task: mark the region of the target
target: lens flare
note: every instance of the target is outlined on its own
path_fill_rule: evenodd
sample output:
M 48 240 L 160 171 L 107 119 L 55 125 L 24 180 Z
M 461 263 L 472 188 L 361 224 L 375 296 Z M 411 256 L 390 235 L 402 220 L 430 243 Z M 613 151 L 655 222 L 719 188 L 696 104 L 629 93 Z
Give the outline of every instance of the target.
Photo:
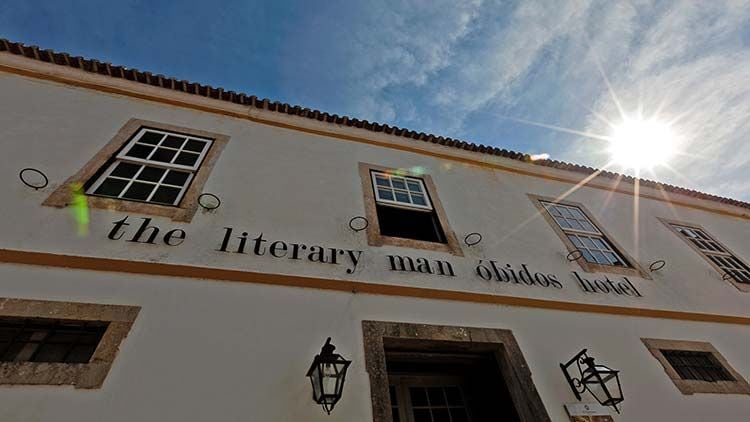
M 89 215 L 87 202 L 87 198 L 85 194 L 81 183 L 72 183 L 70 186 L 71 195 L 72 199 L 70 209 L 77 226 L 77 233 L 79 237 L 84 237 L 88 235 L 89 229 Z
M 650 170 L 657 166 L 667 164 L 676 151 L 676 136 L 669 124 L 653 119 L 635 119 L 625 118 L 621 124 L 613 127 L 612 135 L 608 138 L 610 142 L 609 152 L 614 162 L 624 167 L 638 170 L 646 168 Z

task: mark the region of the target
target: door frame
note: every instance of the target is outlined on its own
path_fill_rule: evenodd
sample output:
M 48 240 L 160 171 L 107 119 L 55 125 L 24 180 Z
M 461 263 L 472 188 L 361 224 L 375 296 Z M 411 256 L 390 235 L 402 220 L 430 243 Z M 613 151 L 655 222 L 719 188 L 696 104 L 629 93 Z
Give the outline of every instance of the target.
M 373 422 L 391 422 L 391 409 L 388 372 L 386 366 L 386 349 L 391 350 L 405 349 L 441 353 L 473 353 L 493 355 L 507 387 L 521 422 L 551 422 L 550 418 L 533 382 L 531 373 L 511 330 L 488 328 L 449 326 L 377 321 L 362 321 L 364 344 L 365 365 L 369 376 L 372 404 Z

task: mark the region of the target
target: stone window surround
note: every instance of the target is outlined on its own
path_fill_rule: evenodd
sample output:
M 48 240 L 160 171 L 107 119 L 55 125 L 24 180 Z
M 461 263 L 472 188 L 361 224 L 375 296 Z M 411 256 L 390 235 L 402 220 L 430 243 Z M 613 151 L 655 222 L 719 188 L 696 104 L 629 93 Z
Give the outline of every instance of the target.
M 380 246 L 387 245 L 444 252 L 463 257 L 463 252 L 455 235 L 448 222 L 446 213 L 438 196 L 435 185 L 430 175 L 422 174 L 418 175 L 398 168 L 400 174 L 422 180 L 446 239 L 446 243 L 432 242 L 381 235 L 377 214 L 377 204 L 372 183 L 371 171 L 394 172 L 398 169 L 360 162 L 359 169 L 364 197 L 365 213 L 368 223 L 366 230 L 368 243 L 371 246 Z
M 528 196 L 544 219 L 552 228 L 564 244 L 570 254 L 577 249 L 573 243 L 569 240 L 565 233 L 554 220 L 542 203 L 547 202 L 576 207 L 581 210 L 603 235 L 616 251 L 627 263 L 631 267 L 621 267 L 610 265 L 606 265 L 591 263 L 582 258 L 575 260 L 584 272 L 593 273 L 608 273 L 629 276 L 633 276 L 651 280 L 651 276 L 646 272 L 634 258 L 628 254 L 625 250 L 583 204 L 576 202 L 564 200 L 527 193 Z
M 493 354 L 496 358 L 521 421 L 526 422 L 550 422 L 549 416 L 534 385 L 531 373 L 511 330 L 502 329 L 450 326 L 374 321 L 362 321 L 363 331 L 365 366 L 369 376 L 373 417 L 373 422 L 391 422 L 391 407 L 389 389 L 389 381 L 385 354 L 386 348 L 405 346 L 411 348 L 423 348 L 431 352 L 464 352 Z
M 0 317 L 45 318 L 84 321 L 104 321 L 110 323 L 88 363 L 9 362 L 0 362 L 0 385 L 72 385 L 79 389 L 97 389 L 101 387 L 114 361 L 121 343 L 129 332 L 140 310 L 138 306 L 117 305 L 7 298 L 0 298 Z
M 651 353 L 663 367 L 668 376 L 682 394 L 687 395 L 698 393 L 731 394 L 750 394 L 750 384 L 734 369 L 714 346 L 707 342 L 643 338 L 642 342 Z M 722 381 L 712 382 L 697 380 L 690 380 L 682 379 L 664 356 L 661 350 L 676 350 L 687 351 L 708 352 L 731 374 L 735 381 Z
M 54 192 L 44 201 L 43 205 L 61 208 L 67 207 L 71 202 L 70 185 L 76 183 L 84 185 L 92 179 L 123 147 L 140 129 L 144 127 L 212 139 L 212 143 L 192 181 L 183 196 L 178 206 L 172 206 L 95 196 L 87 196 L 88 207 L 113 210 L 166 217 L 179 222 L 190 222 L 198 209 L 198 200 L 207 179 L 220 154 L 230 139 L 228 136 L 210 132 L 139 119 L 131 118 L 104 147 L 76 173 L 56 188 Z
M 739 260 L 747 265 L 747 262 L 736 254 L 729 248 L 712 235 L 710 231 L 697 224 L 662 218 L 657 218 L 674 234 L 688 244 L 688 246 L 703 258 L 713 268 L 718 272 L 720 278 L 726 272 L 719 267 L 703 252 L 699 248 L 678 232 L 673 225 L 673 224 L 681 226 L 690 227 L 698 229 L 709 235 L 713 241 L 720 245 L 725 250 Z M 750 284 L 737 282 L 733 278 L 729 277 L 725 281 L 730 283 L 741 292 L 750 292 Z

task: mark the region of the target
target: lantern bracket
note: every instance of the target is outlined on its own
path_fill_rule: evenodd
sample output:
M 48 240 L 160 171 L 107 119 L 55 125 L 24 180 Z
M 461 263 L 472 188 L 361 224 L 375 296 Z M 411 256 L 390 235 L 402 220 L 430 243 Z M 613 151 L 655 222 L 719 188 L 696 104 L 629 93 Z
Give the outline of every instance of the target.
M 566 363 L 560 365 L 562 371 L 577 400 L 582 400 L 582 395 L 586 390 L 603 405 L 612 406 L 618 414 L 620 411 L 617 405 L 623 401 L 621 390 L 618 392 L 619 398 L 614 398 L 607 391 L 607 400 L 603 402 L 590 390 L 587 383 L 591 383 L 591 374 L 593 374 L 597 382 L 604 387 L 605 380 L 601 378 L 601 368 L 612 373 L 616 376 L 619 371 L 609 369 L 605 366 L 595 364 L 595 359 L 587 354 L 587 349 L 583 349 Z M 569 368 L 575 364 L 578 371 L 579 377 L 571 375 Z M 617 382 L 618 389 L 620 389 L 619 378 Z M 588 372 L 590 375 L 583 375 Z

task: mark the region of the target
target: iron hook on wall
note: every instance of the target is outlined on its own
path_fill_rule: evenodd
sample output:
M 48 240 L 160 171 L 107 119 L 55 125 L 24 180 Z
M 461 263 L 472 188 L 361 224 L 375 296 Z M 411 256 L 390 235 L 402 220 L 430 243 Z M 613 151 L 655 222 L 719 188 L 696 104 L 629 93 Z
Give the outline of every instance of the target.
M 349 220 L 349 228 L 355 232 L 358 232 L 364 230 L 369 226 L 369 222 L 367 218 L 360 216 L 355 216 Z
M 48 186 L 49 180 L 45 174 L 41 171 L 37 169 L 33 168 L 23 168 L 19 173 L 19 177 L 22 182 L 27 186 L 32 188 L 36 190 L 42 189 Z M 36 175 L 38 180 L 40 176 L 42 179 L 35 182 L 32 178 Z

